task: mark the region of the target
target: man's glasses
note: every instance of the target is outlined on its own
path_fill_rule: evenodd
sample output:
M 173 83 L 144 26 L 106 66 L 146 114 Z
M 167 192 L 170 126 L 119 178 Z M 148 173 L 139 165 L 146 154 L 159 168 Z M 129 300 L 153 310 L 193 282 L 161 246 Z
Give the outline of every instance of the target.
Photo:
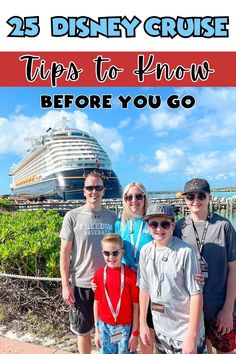
M 117 256 L 118 256 L 121 250 L 122 249 L 117 249 L 119 250 L 111 251 L 103 251 L 103 255 L 107 257 L 112 256 L 116 257 Z
M 133 199 L 138 200 L 138 201 L 143 200 L 144 196 L 145 198 L 144 194 L 141 193 L 139 194 L 134 195 L 130 194 L 125 196 L 125 200 L 128 201 L 132 201 Z
M 186 194 L 185 198 L 189 201 L 194 201 L 196 199 L 201 201 L 205 200 L 207 196 L 206 195 L 205 193 L 200 193 L 198 194 Z
M 155 221 L 147 221 L 148 226 L 153 229 L 157 229 L 158 227 L 158 226 L 166 230 L 170 229 L 171 224 L 172 223 L 166 220 L 165 220 L 163 221 L 162 221 L 159 223 Z
M 94 190 L 98 192 L 102 191 L 104 188 L 104 187 L 100 185 L 95 185 L 97 186 L 84 186 L 84 190 L 85 189 L 90 192 L 92 192 Z

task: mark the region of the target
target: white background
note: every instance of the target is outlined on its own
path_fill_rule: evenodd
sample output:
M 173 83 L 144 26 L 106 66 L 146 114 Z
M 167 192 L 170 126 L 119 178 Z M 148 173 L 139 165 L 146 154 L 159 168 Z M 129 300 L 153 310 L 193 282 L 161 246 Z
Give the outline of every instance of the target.
M 1 9 L 0 26 L 0 51 L 71 51 L 75 52 L 80 51 L 236 51 L 236 13 L 234 9 L 234 0 L 218 1 L 201 0 L 195 1 L 188 0 L 176 1 L 165 0 L 163 1 L 139 1 L 135 0 L 101 1 L 83 1 L 77 0 L 57 1 L 53 0 L 43 1 L 37 1 L 27 0 L 23 1 L 13 0 Z M 127 16 L 130 20 L 133 16 L 137 16 L 143 22 L 137 29 L 137 37 L 132 39 L 118 38 L 108 39 L 103 37 L 86 39 L 62 37 L 58 38 L 51 37 L 50 33 L 50 18 L 54 16 L 71 16 L 75 17 L 86 16 L 93 18 L 95 21 L 100 16 Z M 200 38 L 184 38 L 176 37 L 173 39 L 153 38 L 145 34 L 142 26 L 144 21 L 151 16 L 163 17 L 170 16 L 175 17 L 180 16 L 184 17 L 203 16 L 230 16 L 230 22 L 228 27 L 229 31 L 229 38 L 214 38 L 210 39 Z M 33 16 L 40 16 L 40 33 L 38 37 L 32 38 L 10 38 L 6 36 L 11 32 L 11 28 L 6 22 L 11 16 L 18 16 L 22 17 Z

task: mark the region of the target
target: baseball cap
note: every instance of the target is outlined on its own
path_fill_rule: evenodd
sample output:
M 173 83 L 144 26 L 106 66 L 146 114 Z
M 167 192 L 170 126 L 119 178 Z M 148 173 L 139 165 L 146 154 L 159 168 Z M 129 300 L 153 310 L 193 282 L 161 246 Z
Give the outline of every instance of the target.
M 174 220 L 175 216 L 174 211 L 171 205 L 163 203 L 156 203 L 152 204 L 148 207 L 145 218 L 146 220 L 155 216 L 167 216 Z
M 201 192 L 210 193 L 210 186 L 208 182 L 204 179 L 195 178 L 187 182 L 186 183 L 184 187 L 184 191 L 182 194 L 197 192 Z

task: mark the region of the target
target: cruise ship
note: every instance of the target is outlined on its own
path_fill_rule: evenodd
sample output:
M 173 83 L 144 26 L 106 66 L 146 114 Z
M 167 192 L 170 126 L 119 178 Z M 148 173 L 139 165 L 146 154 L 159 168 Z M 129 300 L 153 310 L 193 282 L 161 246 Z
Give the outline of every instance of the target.
M 105 188 L 105 199 L 121 198 L 122 192 L 122 188 L 117 176 L 112 169 L 111 162 L 107 154 L 94 137 L 83 131 L 76 129 L 65 127 L 59 129 L 49 128 L 40 138 L 32 139 L 33 143 L 25 158 L 11 167 L 9 175 L 13 178 L 11 186 L 12 194 L 23 198 L 39 200 L 51 199 L 64 200 L 77 200 L 84 199 L 83 192 L 84 179 L 87 174 L 94 170 L 98 171 L 103 177 Z

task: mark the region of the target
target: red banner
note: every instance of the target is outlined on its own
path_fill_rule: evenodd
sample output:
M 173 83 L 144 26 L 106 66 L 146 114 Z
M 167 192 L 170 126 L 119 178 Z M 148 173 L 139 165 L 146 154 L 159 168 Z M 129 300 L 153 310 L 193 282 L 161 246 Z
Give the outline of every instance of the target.
M 236 61 L 236 52 L 1 52 L 0 79 L 0 86 L 10 87 L 27 86 L 42 86 L 49 87 L 78 86 L 149 86 L 236 86 L 236 75 L 234 69 Z

